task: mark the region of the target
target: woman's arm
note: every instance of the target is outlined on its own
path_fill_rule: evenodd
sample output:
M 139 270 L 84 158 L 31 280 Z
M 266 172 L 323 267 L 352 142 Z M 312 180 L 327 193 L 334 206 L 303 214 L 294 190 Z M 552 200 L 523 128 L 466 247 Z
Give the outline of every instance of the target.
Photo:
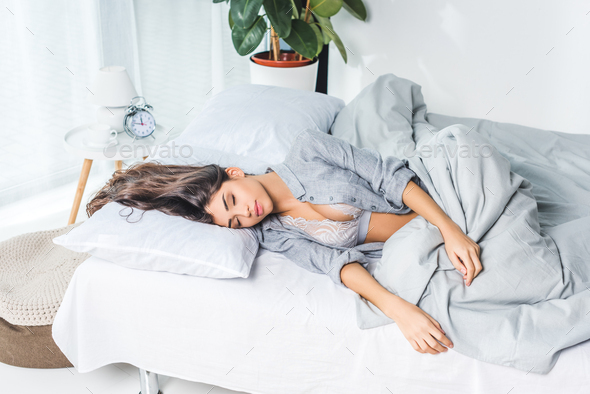
M 356 261 L 343 266 L 340 272 L 342 282 L 349 288 L 368 300 L 380 309 L 385 315 L 394 320 L 406 338 L 415 350 L 421 353 L 436 354 L 447 350 L 437 340 L 449 347 L 453 347 L 452 342 L 444 335 L 444 331 L 436 321 L 418 307 L 393 294 L 379 284 L 369 272 Z
M 445 248 L 449 257 L 455 268 L 463 272 L 466 285 L 469 286 L 474 278 L 478 275 L 482 268 L 479 258 L 480 249 L 479 245 L 466 235 L 463 232 L 459 225 L 452 221 L 438 205 L 428 194 L 412 181 L 409 181 L 402 195 L 403 203 L 434 225 L 440 230 L 445 242 Z
M 402 194 L 403 203 L 437 227 L 438 227 L 441 233 L 451 230 L 457 229 L 461 230 L 459 226 L 449 218 L 446 214 L 432 198 L 413 181 L 409 181 Z
M 357 261 L 343 266 L 340 273 L 342 282 L 345 286 L 354 291 L 375 305 L 389 317 L 397 322 L 398 313 L 403 307 L 406 301 L 390 292 L 377 282 L 373 276 L 363 267 Z

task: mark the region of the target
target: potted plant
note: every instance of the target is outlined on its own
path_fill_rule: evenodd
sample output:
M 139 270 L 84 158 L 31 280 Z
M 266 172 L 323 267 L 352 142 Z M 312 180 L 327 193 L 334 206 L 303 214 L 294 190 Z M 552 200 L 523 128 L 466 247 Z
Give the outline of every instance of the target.
M 335 32 L 329 19 L 343 8 L 356 18 L 365 22 L 366 16 L 366 8 L 361 0 L 230 0 L 213 0 L 214 4 L 224 1 L 231 3 L 228 17 L 229 25 L 232 31 L 232 41 L 237 52 L 242 56 L 248 55 L 259 45 L 266 33 L 270 28 L 270 51 L 259 52 L 250 56 L 250 64 L 252 83 L 281 86 L 315 91 L 317 75 L 318 56 L 326 44 L 333 40 L 346 64 L 347 54 L 343 43 Z M 288 52 L 280 49 L 279 37 L 292 48 Z M 270 22 L 270 27 L 266 24 L 265 15 Z M 264 7 L 264 14 L 260 15 L 261 7 Z

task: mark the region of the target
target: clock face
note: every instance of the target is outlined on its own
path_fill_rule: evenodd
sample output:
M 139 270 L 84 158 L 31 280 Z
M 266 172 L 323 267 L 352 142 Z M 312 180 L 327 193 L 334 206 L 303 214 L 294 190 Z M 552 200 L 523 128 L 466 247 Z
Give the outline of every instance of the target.
M 133 133 L 139 137 L 145 137 L 151 134 L 155 129 L 155 120 L 153 116 L 149 113 L 145 111 L 140 111 L 131 117 L 130 128 L 133 132 Z

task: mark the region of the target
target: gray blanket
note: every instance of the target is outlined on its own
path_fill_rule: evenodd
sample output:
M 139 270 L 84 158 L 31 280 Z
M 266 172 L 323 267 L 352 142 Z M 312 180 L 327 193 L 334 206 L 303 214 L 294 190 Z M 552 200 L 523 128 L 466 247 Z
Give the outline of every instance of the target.
M 590 248 L 586 242 L 590 235 L 590 135 L 574 135 L 476 119 L 451 123 L 443 116 L 434 116 L 438 123 L 430 122 L 419 84 L 387 73 L 367 87 L 339 113 L 331 130 L 332 134 L 357 146 L 374 148 L 384 156 L 391 155 L 408 160 L 409 166 L 424 181 L 436 202 L 455 223 L 481 247 L 480 259 L 483 269 L 468 288 L 464 283 L 461 273 L 454 268 L 445 250 L 443 238 L 438 229 L 419 215 L 388 239 L 373 275 L 386 289 L 421 308 L 439 322 L 454 346 L 453 350 L 482 361 L 512 367 L 532 373 L 547 374 L 558 360 L 561 350 L 590 339 Z M 357 322 L 361 330 L 395 323 L 370 302 L 359 296 L 356 300 Z

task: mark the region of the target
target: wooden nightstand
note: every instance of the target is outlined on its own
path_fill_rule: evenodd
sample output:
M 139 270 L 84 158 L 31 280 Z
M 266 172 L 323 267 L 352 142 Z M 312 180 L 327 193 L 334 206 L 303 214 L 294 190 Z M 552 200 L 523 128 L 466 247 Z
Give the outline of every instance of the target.
M 93 160 L 110 160 L 115 162 L 115 170 L 122 170 L 122 160 L 143 158 L 145 160 L 149 155 L 157 150 L 157 146 L 165 144 L 169 139 L 164 126 L 158 124 L 152 136 L 138 140 L 134 140 L 124 132 L 119 132 L 117 137 L 118 145 L 107 145 L 103 148 L 96 148 L 85 145 L 84 140 L 86 135 L 88 123 L 75 128 L 67 132 L 64 137 L 64 148 L 69 152 L 84 159 L 74 200 L 68 223 L 68 225 L 75 223 L 78 211 L 92 164 Z

